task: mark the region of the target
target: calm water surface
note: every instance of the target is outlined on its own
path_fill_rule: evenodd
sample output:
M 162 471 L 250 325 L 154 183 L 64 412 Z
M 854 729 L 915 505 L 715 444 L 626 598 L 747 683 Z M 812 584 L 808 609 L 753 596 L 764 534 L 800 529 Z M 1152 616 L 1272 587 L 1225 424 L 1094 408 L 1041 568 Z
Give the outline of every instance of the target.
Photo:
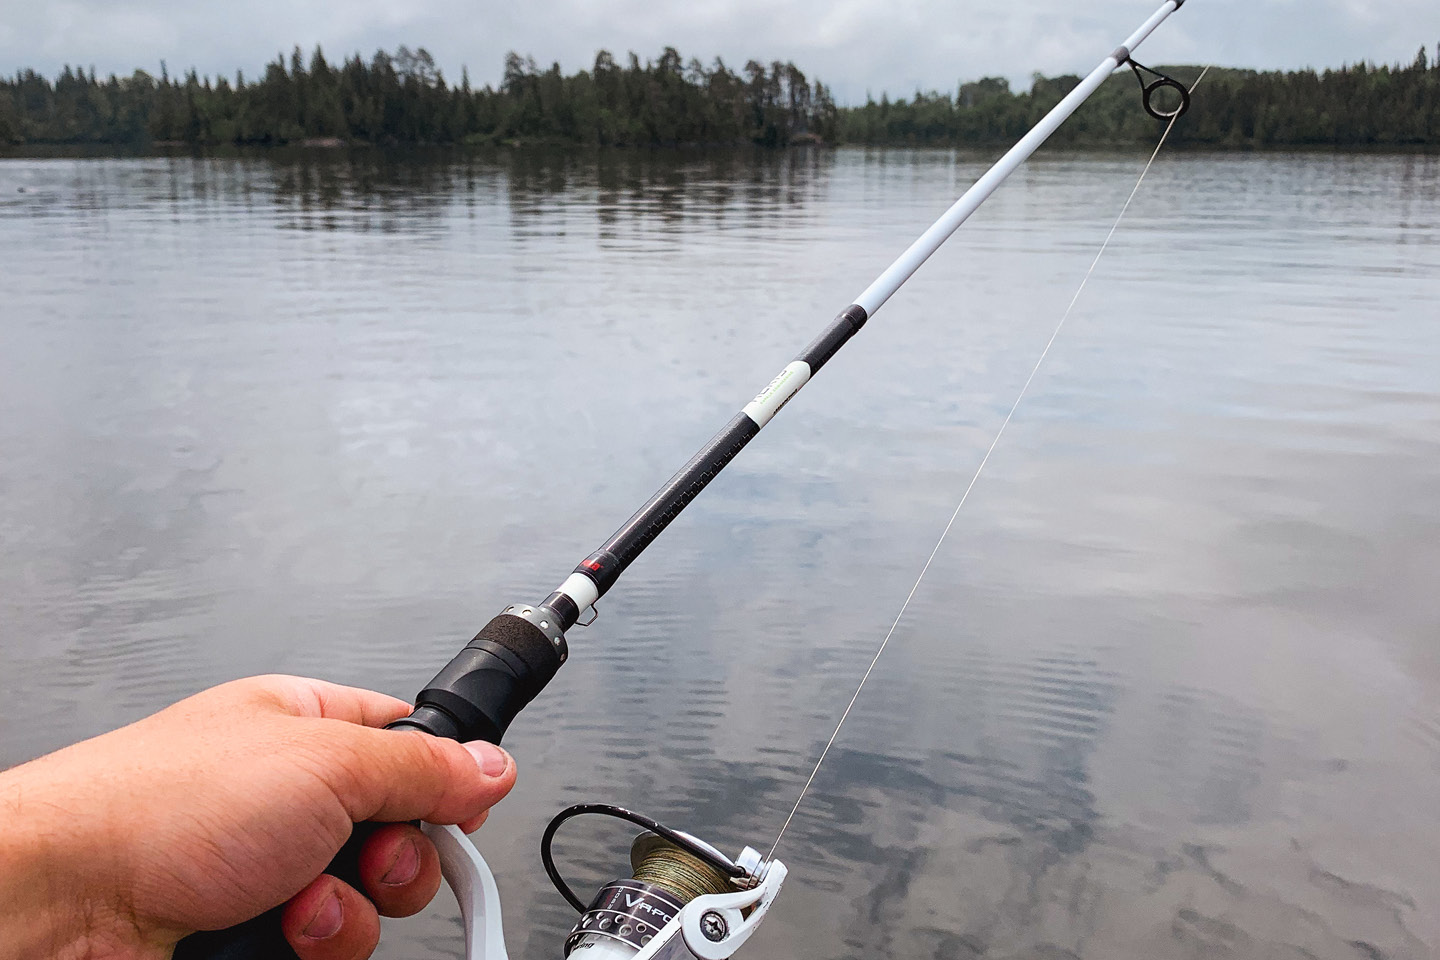
M 1161 160 L 978 485 L 782 846 L 793 880 L 747 956 L 782 958 L 1430 958 L 1440 942 L 1440 158 L 1171 155 Z M 374 687 L 408 698 L 503 604 L 544 596 L 984 168 L 982 157 L 859 150 L 750 158 L 677 155 L 183 158 L 0 160 L 0 765 L 124 723 L 204 686 L 245 674 L 281 670 Z M 823 742 L 1140 171 L 1142 156 L 1049 156 L 1026 169 L 905 289 L 629 572 L 552 686 L 511 729 L 522 781 L 478 837 L 501 881 L 513 957 L 556 958 L 572 916 L 542 876 L 535 848 L 545 820 L 566 803 L 601 799 L 638 807 L 735 848 L 773 838 Z M 388 923 L 382 957 L 449 958 L 459 949 L 454 905 L 445 897 L 419 919 Z M 625 856 L 620 831 L 579 829 L 563 851 L 586 886 L 614 877 Z

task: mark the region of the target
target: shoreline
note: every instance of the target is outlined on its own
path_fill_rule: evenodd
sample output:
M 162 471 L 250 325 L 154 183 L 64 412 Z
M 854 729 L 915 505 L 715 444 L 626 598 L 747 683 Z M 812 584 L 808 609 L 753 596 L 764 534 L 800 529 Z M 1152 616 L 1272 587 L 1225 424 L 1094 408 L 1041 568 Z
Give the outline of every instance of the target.
M 1007 149 L 1010 144 L 994 142 L 955 144 L 920 143 L 810 142 L 780 147 L 764 147 L 751 144 L 689 144 L 622 146 L 545 141 L 462 144 L 416 143 L 380 144 L 336 138 L 311 138 L 286 144 L 200 145 L 174 141 L 154 141 L 142 144 L 67 142 L 0 144 L 0 161 L 20 159 L 85 159 L 172 158 L 219 159 L 311 157 L 338 160 L 366 155 L 397 159 L 443 155 L 492 156 L 541 153 L 550 155 L 635 157 L 642 156 L 730 156 L 742 154 L 777 157 L 845 151 L 882 151 L 987 155 Z M 1338 143 L 1262 145 L 1232 145 L 1174 142 L 1167 144 L 1166 153 L 1194 155 L 1440 155 L 1440 144 L 1354 144 Z M 1124 154 L 1152 150 L 1154 144 L 1099 142 L 1048 144 L 1036 157 L 1109 153 Z

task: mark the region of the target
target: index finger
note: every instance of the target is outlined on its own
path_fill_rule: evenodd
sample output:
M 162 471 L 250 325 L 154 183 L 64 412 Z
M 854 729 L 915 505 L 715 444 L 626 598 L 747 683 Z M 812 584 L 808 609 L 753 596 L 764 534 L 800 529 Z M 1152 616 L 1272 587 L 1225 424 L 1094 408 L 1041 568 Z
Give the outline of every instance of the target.
M 294 716 L 337 720 L 369 727 L 378 728 L 410 714 L 414 708 L 408 702 L 374 691 L 307 678 L 275 675 L 244 681 L 262 684 L 265 691 L 277 697 L 283 708 Z

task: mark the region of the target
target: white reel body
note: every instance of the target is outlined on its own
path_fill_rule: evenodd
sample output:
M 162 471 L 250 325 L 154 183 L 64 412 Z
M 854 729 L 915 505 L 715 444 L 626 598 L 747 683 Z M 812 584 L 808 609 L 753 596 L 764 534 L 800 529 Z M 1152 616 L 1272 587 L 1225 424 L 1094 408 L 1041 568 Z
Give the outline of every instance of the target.
M 589 910 L 567 942 L 567 960 L 728 960 L 752 935 L 769 910 L 787 875 L 787 868 L 780 861 L 772 861 L 762 882 L 752 889 L 720 894 L 707 894 L 690 901 L 653 934 L 639 933 L 633 922 L 633 910 L 640 905 L 643 895 L 638 889 L 632 894 L 620 893 L 625 911 Z M 637 948 L 634 943 L 643 938 L 646 942 Z M 610 921 L 603 929 L 600 924 Z
M 603 888 L 565 941 L 565 958 L 577 960 L 727 960 L 750 938 L 768 912 L 788 873 L 781 861 L 763 861 L 748 847 L 739 859 L 753 871 L 736 878 L 734 891 L 705 894 L 683 902 L 672 893 L 636 880 L 619 880 Z M 443 875 L 458 901 L 464 925 L 467 960 L 507 960 L 499 891 L 491 869 L 468 836 L 455 826 L 422 825 L 437 849 Z

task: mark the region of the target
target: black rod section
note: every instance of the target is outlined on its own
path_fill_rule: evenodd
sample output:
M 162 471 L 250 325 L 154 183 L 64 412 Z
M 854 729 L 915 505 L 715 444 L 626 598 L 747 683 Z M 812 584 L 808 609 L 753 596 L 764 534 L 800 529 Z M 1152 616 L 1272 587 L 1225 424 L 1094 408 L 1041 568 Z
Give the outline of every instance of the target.
M 743 412 L 738 414 L 716 435 L 606 542 L 575 569 L 593 580 L 602 597 L 619 576 L 640 554 L 759 432 L 761 427 Z
M 606 542 L 574 569 L 593 581 L 600 596 L 604 596 L 622 573 L 679 514 L 760 431 L 774 411 L 758 421 L 742 410 L 716 435 Z M 795 359 L 806 367 L 803 379 L 786 394 L 785 401 L 838 352 L 847 341 L 864 326 L 868 318 L 866 311 L 858 305 L 850 305 Z M 751 406 L 759 403 L 771 391 L 783 387 L 783 372 Z M 575 622 L 565 609 L 566 629 Z

